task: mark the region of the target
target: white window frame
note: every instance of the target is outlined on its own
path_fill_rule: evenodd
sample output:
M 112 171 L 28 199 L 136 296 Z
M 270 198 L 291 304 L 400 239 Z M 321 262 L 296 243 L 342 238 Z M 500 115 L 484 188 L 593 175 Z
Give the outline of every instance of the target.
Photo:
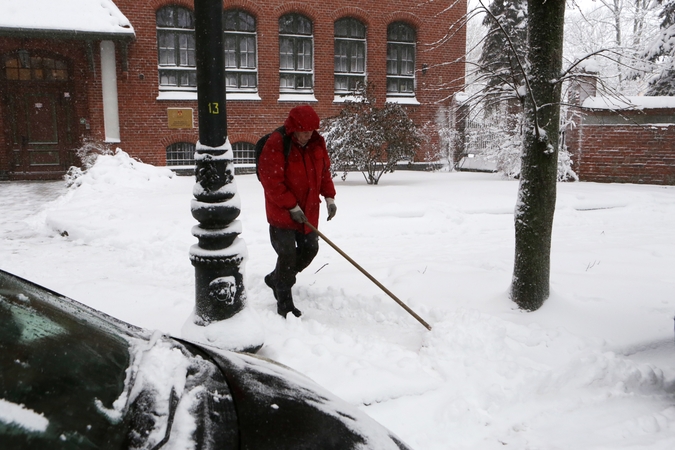
M 387 29 L 387 62 L 386 66 L 387 78 L 387 97 L 388 101 L 394 98 L 414 98 L 416 87 L 415 67 L 416 61 L 416 39 L 417 33 L 414 27 L 404 22 L 392 22 Z M 410 30 L 413 35 L 413 40 L 402 40 L 397 37 L 392 39 L 390 36 L 391 27 L 404 27 Z M 407 90 L 401 91 L 402 82 L 410 86 L 411 90 Z M 412 53 L 412 58 L 405 58 L 405 50 Z M 392 84 L 396 84 L 396 89 L 392 89 Z M 411 67 L 405 70 L 408 63 Z
M 233 94 L 243 94 L 238 98 L 243 99 L 247 98 L 258 99 L 257 95 L 250 96 L 258 92 L 258 49 L 257 22 L 254 16 L 244 10 L 236 8 L 232 8 L 224 11 L 224 34 L 226 86 L 227 97 L 231 99 Z M 253 20 L 253 30 L 227 29 L 225 17 L 228 13 L 244 14 Z M 242 51 L 240 46 L 242 42 L 253 40 L 253 50 L 245 53 L 253 59 L 252 64 L 242 65 Z M 242 85 L 242 76 L 254 78 L 254 85 Z M 234 49 L 228 49 L 227 39 L 234 39 L 235 43 Z M 236 83 L 230 83 L 234 79 Z M 230 61 L 233 57 L 234 61 Z
M 314 24 L 309 18 L 301 14 L 295 13 L 291 13 L 283 16 L 279 19 L 279 57 L 280 61 L 279 78 L 280 100 L 287 100 L 294 101 L 291 99 L 300 96 L 314 98 Z M 288 17 L 293 17 L 305 20 L 309 23 L 311 30 L 311 34 L 295 33 L 282 31 L 282 20 Z M 311 55 L 303 57 L 299 50 L 299 44 L 302 44 L 302 50 L 311 52 Z M 291 64 L 284 65 L 285 60 L 291 59 Z M 292 80 L 292 83 L 285 84 L 285 80 Z M 298 81 L 303 81 L 302 86 L 298 87 Z M 290 48 L 283 47 L 290 42 Z M 309 86 L 305 86 L 307 81 L 309 81 Z M 284 52 L 282 55 L 282 48 Z
M 366 66 L 367 62 L 367 28 L 363 22 L 353 17 L 346 17 L 337 20 L 334 24 L 334 91 L 336 96 L 353 95 L 360 87 L 365 86 L 367 70 Z M 346 36 L 338 36 L 335 31 L 339 22 L 353 22 L 358 24 L 363 30 L 363 37 L 358 37 L 350 36 L 351 32 Z M 347 45 L 347 51 L 345 55 L 347 68 L 344 70 L 338 70 L 338 45 Z M 342 79 L 347 81 L 347 87 L 338 87 L 338 83 Z M 354 55 L 354 49 L 362 49 L 363 53 L 360 57 Z M 358 67 L 360 59 L 362 67 Z M 356 62 L 357 67 L 353 67 Z
M 173 26 L 159 25 L 158 18 L 160 11 L 171 8 L 177 11 L 181 10 L 190 14 L 194 27 L 194 13 L 190 9 L 176 5 L 168 5 L 156 10 L 156 26 L 158 70 L 158 78 L 160 94 L 164 91 L 187 93 L 194 93 L 188 97 L 195 96 L 197 91 L 196 72 L 195 28 L 179 27 L 174 22 Z M 174 52 L 172 61 L 162 61 L 163 53 L 162 48 L 163 36 L 173 37 L 174 47 L 166 47 Z M 164 75 L 175 75 L 177 80 L 175 84 L 163 82 Z M 185 38 L 185 45 L 182 49 L 181 37 Z

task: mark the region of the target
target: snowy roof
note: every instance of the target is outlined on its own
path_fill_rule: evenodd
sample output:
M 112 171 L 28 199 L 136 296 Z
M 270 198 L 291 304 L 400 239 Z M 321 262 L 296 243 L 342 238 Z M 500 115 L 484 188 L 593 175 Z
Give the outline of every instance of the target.
M 675 109 L 675 97 L 669 96 L 640 96 L 618 97 L 607 97 L 598 96 L 594 97 L 589 97 L 584 101 L 582 106 L 585 108 L 607 110 L 613 110 L 620 109 L 624 110 L 629 109 L 639 110 L 644 109 L 665 109 L 670 108 Z
M 0 35 L 27 37 L 98 39 L 129 39 L 135 36 L 131 23 L 111 0 L 0 0 Z

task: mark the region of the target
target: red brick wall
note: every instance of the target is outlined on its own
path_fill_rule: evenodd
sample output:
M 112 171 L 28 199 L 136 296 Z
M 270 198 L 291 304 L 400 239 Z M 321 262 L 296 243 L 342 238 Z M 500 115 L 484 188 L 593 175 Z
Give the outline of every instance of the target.
M 602 125 L 583 123 L 580 127 L 568 134 L 568 145 L 573 155 L 575 170 L 581 181 L 633 183 L 675 185 L 675 124 L 639 125 L 624 124 Z M 649 115 L 674 115 L 674 110 L 659 109 L 642 111 L 639 116 L 640 122 L 649 123 Z M 589 118 L 594 116 L 595 121 L 612 116 L 616 119 L 620 115 L 607 111 L 588 112 L 584 122 L 589 122 Z M 623 116 L 630 115 L 636 114 L 624 111 Z

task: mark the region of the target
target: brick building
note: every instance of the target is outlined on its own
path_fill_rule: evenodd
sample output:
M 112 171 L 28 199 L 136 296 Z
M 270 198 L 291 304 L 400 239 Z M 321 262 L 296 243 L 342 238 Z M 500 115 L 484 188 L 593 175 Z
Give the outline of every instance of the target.
M 74 151 L 86 142 L 119 148 L 149 164 L 176 166 L 190 164 L 198 136 L 194 42 L 193 0 L 23 0 L 14 6 L 3 0 L 0 8 L 0 179 L 41 179 L 61 177 L 68 167 L 79 163 Z M 354 87 L 367 80 L 376 86 L 378 99 L 404 104 L 417 124 L 426 128 L 431 139 L 419 155 L 420 160 L 436 154 L 442 144 L 435 130 L 439 110 L 448 106 L 454 93 L 463 89 L 465 41 L 463 30 L 447 32 L 466 12 L 466 2 L 419 2 L 408 0 L 280 1 L 223 0 L 226 70 L 228 137 L 235 151 L 235 164 L 252 163 L 252 148 L 258 137 L 279 125 L 293 106 L 311 103 L 322 118 L 336 115 Z
M 664 185 L 675 185 L 675 97 L 609 97 L 597 96 L 596 81 L 595 74 L 579 78 L 572 88 L 573 96 L 572 103 L 578 105 L 573 116 L 575 124 L 566 131 L 566 143 L 573 159 L 573 168 L 581 181 L 657 184 Z

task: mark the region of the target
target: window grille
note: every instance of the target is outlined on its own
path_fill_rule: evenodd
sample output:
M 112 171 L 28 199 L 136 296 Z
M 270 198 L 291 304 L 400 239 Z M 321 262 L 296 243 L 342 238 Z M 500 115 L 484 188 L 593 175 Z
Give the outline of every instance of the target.
M 174 166 L 195 165 L 195 161 L 194 157 L 196 149 L 196 145 L 194 143 L 184 142 L 177 142 L 166 147 L 166 162 L 167 166 Z
M 284 93 L 313 93 L 313 31 L 312 22 L 307 18 L 298 14 L 286 14 L 279 19 L 280 84 L 280 91 Z
M 416 39 L 414 28 L 402 22 L 396 22 L 388 25 L 387 44 L 387 94 L 395 96 L 414 96 L 415 43 Z
M 225 11 L 223 20 L 224 26 L 224 36 L 226 79 L 226 88 L 228 92 L 253 92 L 257 91 L 257 46 L 256 19 L 245 11 L 233 9 Z
M 30 55 L 26 50 L 21 50 L 16 54 L 6 57 L 4 61 L 4 66 L 5 78 L 9 81 L 67 81 L 69 76 L 66 62 L 62 60 L 46 57 L 36 56 Z
M 156 11 L 156 19 L 158 54 L 158 66 L 160 90 L 179 90 L 196 91 L 196 63 L 194 18 L 193 13 L 189 9 L 177 6 L 166 6 Z
M 365 25 L 356 19 L 352 18 L 344 18 L 335 22 L 334 27 L 334 34 L 335 38 L 334 49 L 334 72 L 335 94 L 345 94 L 352 93 L 357 90 L 365 84 L 366 39 L 366 30 Z
M 255 144 L 247 142 L 242 141 L 233 144 L 234 160 L 234 164 L 255 164 Z

